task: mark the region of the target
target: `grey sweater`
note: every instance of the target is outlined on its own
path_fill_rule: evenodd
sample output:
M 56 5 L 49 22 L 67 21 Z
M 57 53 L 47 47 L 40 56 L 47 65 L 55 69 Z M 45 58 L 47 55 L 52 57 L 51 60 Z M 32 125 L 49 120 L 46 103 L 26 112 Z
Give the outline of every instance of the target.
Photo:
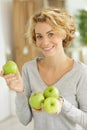
M 39 60 L 39 58 L 37 58 L 32 61 L 25 63 L 23 67 L 22 75 L 25 87 L 25 89 L 23 93 L 17 93 L 16 98 L 16 111 L 19 119 L 22 124 L 27 125 L 32 119 L 33 117 L 34 121 L 34 130 L 78 130 L 76 129 L 80 130 L 80 128 L 77 128 L 77 124 L 86 130 L 87 130 L 87 66 L 80 62 L 81 61 L 75 61 L 74 59 L 74 64 L 72 70 L 71 70 L 64 75 L 59 81 L 54 84 L 55 87 L 57 87 L 60 93 L 63 97 L 64 98 L 64 102 L 62 108 L 62 112 L 61 110 L 60 114 L 49 114 L 45 112 L 34 112 L 30 107 L 28 101 L 31 94 L 39 91 L 41 92 L 45 91 L 44 90 L 47 86 L 41 78 L 37 67 L 37 60 Z

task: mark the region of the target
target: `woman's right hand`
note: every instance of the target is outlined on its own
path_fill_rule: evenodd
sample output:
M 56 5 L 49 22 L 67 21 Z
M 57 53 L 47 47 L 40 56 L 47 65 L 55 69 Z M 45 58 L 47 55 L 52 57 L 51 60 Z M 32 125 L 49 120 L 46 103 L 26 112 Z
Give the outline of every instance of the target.
M 0 76 L 4 78 L 5 79 L 7 84 L 10 89 L 19 93 L 23 92 L 24 90 L 24 86 L 21 76 L 19 72 L 16 74 L 11 74 L 5 75 L 3 70 L 2 72 L 1 70 L 0 75 Z

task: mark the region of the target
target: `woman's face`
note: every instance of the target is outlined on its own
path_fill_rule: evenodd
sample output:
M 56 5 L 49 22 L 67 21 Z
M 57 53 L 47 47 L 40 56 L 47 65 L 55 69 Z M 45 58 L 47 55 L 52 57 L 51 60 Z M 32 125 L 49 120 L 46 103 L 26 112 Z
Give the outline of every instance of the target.
M 58 32 L 54 30 L 52 26 L 44 22 L 43 23 L 39 22 L 38 22 L 35 27 L 35 33 L 36 41 L 36 45 L 42 52 L 45 56 L 52 56 L 56 54 L 60 51 L 61 51 L 62 48 L 63 50 L 62 44 L 63 36 L 59 35 L 59 33 Z

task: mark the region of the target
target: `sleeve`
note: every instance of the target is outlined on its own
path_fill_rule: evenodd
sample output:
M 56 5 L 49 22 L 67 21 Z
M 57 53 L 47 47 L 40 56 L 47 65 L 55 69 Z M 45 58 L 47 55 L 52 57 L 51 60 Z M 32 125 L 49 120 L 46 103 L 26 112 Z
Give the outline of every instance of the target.
M 77 108 L 65 99 L 64 100 L 63 107 L 62 105 L 62 110 L 68 118 L 72 120 L 76 123 L 83 127 L 83 128 L 87 129 L 87 100 L 86 102 L 87 98 L 87 71 L 85 71 L 83 75 L 82 73 L 80 80 L 78 84 L 77 90 L 77 94 L 76 97 L 77 95 L 77 100 L 79 108 Z
M 31 90 L 30 86 L 28 73 L 26 69 L 27 68 L 23 66 L 22 72 L 22 76 L 24 84 L 24 92 L 22 93 L 16 93 L 16 97 L 15 101 L 16 105 L 16 112 L 18 117 L 20 121 L 23 125 L 27 125 L 32 119 L 32 114 L 31 109 L 28 102 L 29 97 L 31 94 Z

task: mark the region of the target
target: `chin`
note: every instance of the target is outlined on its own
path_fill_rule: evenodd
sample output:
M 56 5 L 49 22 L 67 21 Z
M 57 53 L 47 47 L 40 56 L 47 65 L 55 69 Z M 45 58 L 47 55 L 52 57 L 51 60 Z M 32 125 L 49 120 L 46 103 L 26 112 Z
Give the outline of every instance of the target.
M 44 54 L 45 57 L 51 57 L 55 56 L 55 53 L 52 53 L 48 54 Z
M 53 52 L 42 52 L 45 57 L 54 56 L 55 55 L 55 51 L 51 51 Z

